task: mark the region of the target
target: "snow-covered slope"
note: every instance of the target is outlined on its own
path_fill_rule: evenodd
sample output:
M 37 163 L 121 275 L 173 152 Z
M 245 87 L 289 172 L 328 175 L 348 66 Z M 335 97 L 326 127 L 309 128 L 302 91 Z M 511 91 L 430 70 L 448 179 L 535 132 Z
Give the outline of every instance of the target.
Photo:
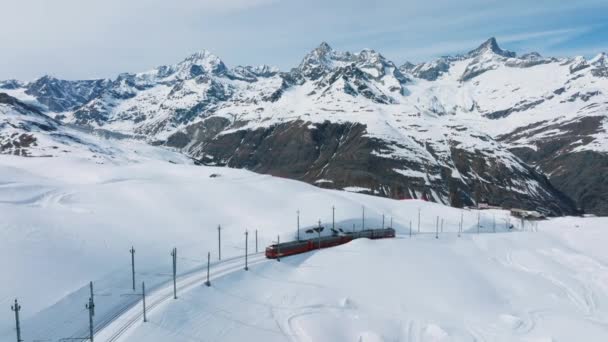
M 101 131 L 94 131 L 68 126 L 42 113 L 39 108 L 31 106 L 3 93 L 0 93 L 0 154 L 28 157 L 67 157 L 93 161 L 98 164 L 135 162 L 149 159 L 191 163 L 189 158 L 181 154 L 172 152 L 168 149 L 158 149 L 141 142 L 125 139 L 120 136 Z
M 177 246 L 179 274 L 202 268 L 209 250 L 217 261 L 217 225 L 222 224 L 222 251 L 224 259 L 244 254 L 245 230 L 250 230 L 249 251 L 255 252 L 254 233 L 257 229 L 260 251 L 280 234 L 282 240 L 293 239 L 296 233 L 296 213 L 299 209 L 302 228 L 331 222 L 333 205 L 336 209 L 336 225 L 345 229 L 361 229 L 361 206 L 365 206 L 365 226 L 381 226 L 384 213 L 386 226 L 392 221 L 401 238 L 389 241 L 357 241 L 342 247 L 252 266 L 247 274 L 243 271 L 214 281 L 210 289 L 197 282 L 192 292 L 179 292 L 178 301 L 167 301 L 149 313 L 150 324 L 128 331 L 122 341 L 222 340 L 325 341 L 351 340 L 376 341 L 389 340 L 469 340 L 473 338 L 498 341 L 569 340 L 604 341 L 608 335 L 606 328 L 608 292 L 606 285 L 605 218 L 575 218 L 553 219 L 536 227 L 528 222 L 523 232 L 518 220 L 507 218 L 505 211 L 468 211 L 417 200 L 400 201 L 348 192 L 322 189 L 304 183 L 235 169 L 192 165 L 179 159 L 179 155 L 161 148 L 128 143 L 133 159 L 101 164 L 72 153 L 54 158 L 28 158 L 4 155 L 0 159 L 0 267 L 8 277 L 0 284 L 0 304 L 7 308 L 17 296 L 22 306 L 22 334 L 25 341 L 81 337 L 87 332 L 88 281 L 94 280 L 97 324 L 111 316 L 117 303 L 137 300 L 131 288 L 129 247 L 136 247 L 136 282 L 145 281 L 152 296 L 155 286 L 169 281 L 171 270 L 170 250 Z M 0 341 L 14 340 L 12 312 L 3 309 L 0 313 Z M 121 319 L 95 337 L 101 342 L 125 321 Z M 439 240 L 433 237 L 438 216 L 443 222 Z M 465 233 L 460 239 L 455 235 L 462 215 Z M 480 235 L 476 235 L 478 218 L 482 226 Z M 414 237 L 408 237 L 410 224 Z M 421 218 L 418 235 L 418 212 Z
M 578 220 L 560 226 L 563 222 L 552 222 L 541 226 L 538 232 L 528 233 L 469 235 L 459 239 L 454 233 L 444 234 L 438 241 L 431 235 L 417 235 L 412 238 L 380 241 L 358 240 L 340 247 L 252 267 L 250 271 L 233 274 L 215 282 L 211 289 L 199 285 L 178 300 L 151 314 L 149 323 L 138 323 L 121 341 L 148 342 L 178 340 L 198 341 L 205 340 L 240 341 L 244 338 L 259 341 L 575 341 L 604 341 L 608 336 L 608 299 L 606 253 L 597 257 L 589 255 L 586 249 L 571 249 L 569 238 L 579 243 L 594 237 L 602 237 L 591 245 L 596 248 L 607 241 L 606 232 L 600 228 L 600 220 Z M 575 228 L 575 224 L 584 224 L 585 228 Z
M 150 143 L 170 145 L 207 164 L 232 166 L 302 180 L 325 187 L 359 189 L 368 193 L 397 198 L 424 198 L 455 205 L 489 202 L 510 206 L 539 207 L 553 213 L 571 212 L 577 207 L 594 213 L 608 213 L 608 201 L 596 192 L 598 177 L 581 177 L 577 170 L 581 164 L 596 174 L 604 174 L 607 150 L 606 111 L 608 80 L 607 58 L 604 53 L 589 61 L 584 58 L 545 58 L 534 52 L 518 56 L 513 52 L 502 50 L 493 37 L 465 55 L 449 56 L 416 65 L 407 63 L 399 68 L 376 51 L 367 49 L 357 53 L 335 51 L 325 42 L 305 56 L 297 67 L 285 73 L 269 66 L 229 68 L 216 56 L 206 51 L 198 52 L 176 64 L 159 67 L 148 72 L 120 75 L 114 80 L 64 83 L 47 77 L 28 83 L 9 81 L 0 83 L 1 90 L 26 101 L 39 102 L 61 121 L 142 137 Z M 37 89 L 54 89 L 63 83 L 65 90 L 56 92 L 59 104 L 49 104 L 48 90 L 43 97 Z

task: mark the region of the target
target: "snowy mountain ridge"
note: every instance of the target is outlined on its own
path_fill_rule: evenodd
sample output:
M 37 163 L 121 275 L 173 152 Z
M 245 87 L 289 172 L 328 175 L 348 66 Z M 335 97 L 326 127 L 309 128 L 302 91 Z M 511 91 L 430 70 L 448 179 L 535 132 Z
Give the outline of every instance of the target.
M 606 120 L 608 77 L 607 57 L 603 53 L 590 60 L 583 58 L 545 58 L 534 52 L 520 55 L 501 49 L 495 39 L 491 38 L 465 55 L 443 57 L 427 63 L 397 65 L 374 50 L 366 49 L 356 53 L 335 51 L 325 42 L 307 54 L 296 68 L 286 72 L 267 66 L 229 68 L 216 56 L 204 50 L 193 54 L 177 64 L 162 66 L 146 72 L 121 74 L 115 80 L 65 81 L 45 77 L 29 83 L 14 81 L 0 82 L 0 90 L 45 110 L 47 114 L 67 123 L 134 136 L 144 136 L 148 142 L 176 148 L 206 164 L 231 166 L 303 180 L 324 187 L 352 189 L 395 198 L 425 198 L 442 203 L 458 205 L 488 202 L 509 206 L 538 207 L 553 213 L 573 212 L 577 208 L 596 213 L 608 213 L 608 201 L 597 193 L 605 190 L 598 176 L 608 166 L 608 138 Z M 582 163 L 588 165 L 592 176 L 583 178 L 578 171 Z

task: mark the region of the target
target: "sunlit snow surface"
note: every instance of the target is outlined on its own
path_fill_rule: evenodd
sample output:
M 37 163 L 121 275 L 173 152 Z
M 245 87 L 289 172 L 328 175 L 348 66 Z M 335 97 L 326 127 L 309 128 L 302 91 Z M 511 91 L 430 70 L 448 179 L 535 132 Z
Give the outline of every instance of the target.
M 511 218 L 514 230 L 505 229 L 506 211 L 482 211 L 481 234 L 477 235 L 477 213 L 419 201 L 397 201 L 347 192 L 324 190 L 303 183 L 234 169 L 195 166 L 171 152 L 131 143 L 120 148 L 130 157 L 103 164 L 75 157 L 43 158 L 0 157 L 0 266 L 3 271 L 0 300 L 0 341 L 14 340 L 13 317 L 9 307 L 15 297 L 21 299 L 24 341 L 54 340 L 87 331 L 87 282 L 95 281 L 98 320 L 115 303 L 132 295 L 129 247 L 136 248 L 137 282 L 145 280 L 151 286 L 168 281 L 171 269 L 170 249 L 177 247 L 179 274 L 201 266 L 208 250 L 217 259 L 217 224 L 222 224 L 222 250 L 224 258 L 244 254 L 245 229 L 250 229 L 249 249 L 254 252 L 254 230 L 259 229 L 259 251 L 280 233 L 282 241 L 294 238 L 296 231 L 296 211 L 300 209 L 302 226 L 331 225 L 332 205 L 336 207 L 336 225 L 346 230 L 362 228 L 361 206 L 365 206 L 365 226 L 381 226 L 383 212 L 387 226 L 391 217 L 400 237 L 389 240 L 359 240 L 339 247 L 252 265 L 249 272 L 241 271 L 214 280 L 211 288 L 197 286 L 149 312 L 149 323 L 135 325 L 121 340 L 126 341 L 499 341 L 608 341 L 608 233 L 605 229 L 608 218 L 562 218 L 541 222 L 533 232 L 529 224 L 523 232 L 519 221 Z M 466 234 L 458 238 L 456 232 L 462 212 Z M 437 240 L 434 234 L 438 215 L 445 222 Z M 95 339 L 101 341 L 111 333 L 112 325 Z M 418 209 L 421 213 L 421 231 L 418 235 Z M 410 220 L 413 236 L 409 237 Z

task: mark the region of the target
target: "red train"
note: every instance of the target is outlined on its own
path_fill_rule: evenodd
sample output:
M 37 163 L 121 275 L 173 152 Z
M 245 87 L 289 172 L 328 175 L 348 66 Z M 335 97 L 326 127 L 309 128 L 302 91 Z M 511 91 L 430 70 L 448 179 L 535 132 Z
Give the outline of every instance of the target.
M 270 259 L 275 259 L 278 257 L 282 257 L 306 252 L 317 249 L 330 247 L 344 244 L 358 238 L 368 238 L 372 239 L 391 238 L 395 238 L 395 230 L 392 228 L 386 228 L 382 229 L 370 229 L 349 233 L 344 233 L 340 235 L 327 236 L 318 238 L 304 240 L 294 241 L 271 245 L 266 248 L 265 253 L 266 257 Z

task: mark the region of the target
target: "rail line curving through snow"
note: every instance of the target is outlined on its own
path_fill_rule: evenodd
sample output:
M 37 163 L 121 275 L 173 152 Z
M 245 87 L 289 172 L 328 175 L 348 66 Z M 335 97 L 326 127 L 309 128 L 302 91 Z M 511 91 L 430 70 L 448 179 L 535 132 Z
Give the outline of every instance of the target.
M 96 341 L 101 341 L 114 342 L 118 341 L 133 327 L 143 319 L 143 312 L 141 308 L 142 303 L 141 300 L 137 300 L 106 318 L 96 326 L 95 335 Z M 162 304 L 173 298 L 173 286 L 170 281 L 153 290 L 147 294 L 146 299 L 147 303 L 146 310 L 149 313 Z M 210 280 L 216 279 L 238 271 L 243 271 L 243 266 L 244 256 L 239 256 L 215 264 L 211 269 Z M 179 300 L 179 293 L 188 291 L 196 286 L 204 286 L 203 282 L 206 280 L 206 268 L 182 275 L 177 279 L 178 298 Z M 250 266 L 270 261 L 264 257 L 262 252 L 249 255 L 249 264 Z

